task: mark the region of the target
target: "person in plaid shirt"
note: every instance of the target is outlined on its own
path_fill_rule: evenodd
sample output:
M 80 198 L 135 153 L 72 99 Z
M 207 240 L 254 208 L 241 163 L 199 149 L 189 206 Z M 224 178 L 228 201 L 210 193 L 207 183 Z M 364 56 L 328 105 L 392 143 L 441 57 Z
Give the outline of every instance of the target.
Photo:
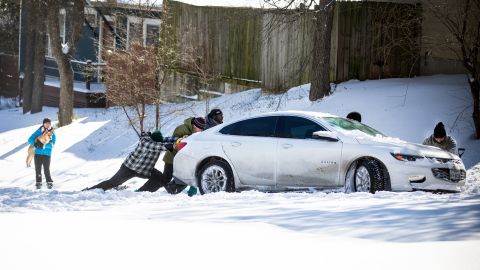
M 142 186 L 138 191 L 148 191 L 153 192 L 157 190 L 159 185 L 162 186 L 166 185 L 170 180 L 165 177 L 161 172 L 154 168 L 155 165 L 162 151 L 173 151 L 173 144 L 178 138 L 168 137 L 164 138 L 159 130 L 152 133 L 142 133 L 138 143 L 134 151 L 129 154 L 115 175 L 111 178 L 85 190 L 99 189 L 108 190 L 117 187 L 133 177 L 147 178 L 151 184 Z

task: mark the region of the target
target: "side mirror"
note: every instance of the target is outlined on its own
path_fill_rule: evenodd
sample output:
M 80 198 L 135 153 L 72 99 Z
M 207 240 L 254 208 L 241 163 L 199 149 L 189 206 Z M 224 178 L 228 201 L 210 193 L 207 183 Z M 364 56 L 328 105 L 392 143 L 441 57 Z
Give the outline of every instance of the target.
M 312 138 L 314 139 L 330 141 L 336 142 L 339 141 L 339 140 L 336 135 L 332 132 L 328 131 L 317 131 L 312 134 Z
M 461 159 L 462 156 L 465 152 L 465 148 L 458 148 L 458 154 Z

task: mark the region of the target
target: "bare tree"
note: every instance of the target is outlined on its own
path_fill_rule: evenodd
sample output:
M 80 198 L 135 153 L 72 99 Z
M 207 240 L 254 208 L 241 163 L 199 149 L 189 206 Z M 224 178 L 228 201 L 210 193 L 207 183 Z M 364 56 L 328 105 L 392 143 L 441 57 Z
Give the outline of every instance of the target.
M 81 31 L 85 16 L 84 11 L 85 1 L 81 0 L 72 1 L 52 0 L 47 0 L 48 9 L 47 16 L 48 32 L 51 40 L 52 52 L 57 64 L 60 76 L 60 84 L 59 117 L 59 126 L 64 126 L 70 124 L 73 119 L 73 103 L 74 99 L 73 82 L 73 70 L 70 60 L 73 56 L 75 51 L 75 47 L 80 37 Z M 70 16 L 69 20 L 65 20 L 70 23 L 69 27 L 65 26 L 70 30 L 67 43 L 63 44 L 60 37 L 59 14 L 61 8 L 67 8 L 69 12 Z
M 27 113 L 31 111 L 32 100 L 33 78 L 33 69 L 35 53 L 34 53 L 36 29 L 35 28 L 37 16 L 30 15 L 35 9 L 35 5 L 34 1 L 28 1 L 25 6 L 30 13 L 27 19 L 27 33 L 26 41 L 25 60 L 25 68 L 24 73 L 22 93 L 23 107 L 23 114 Z
M 106 59 L 107 64 L 105 70 L 105 82 L 107 90 L 107 99 L 116 105 L 123 107 L 126 114 L 130 121 L 130 123 L 137 133 L 143 132 L 145 128 L 146 110 L 147 105 L 159 103 L 159 96 L 156 85 L 156 71 L 157 71 L 155 58 L 156 52 L 153 47 L 146 47 L 139 43 L 130 43 L 128 51 L 112 52 Z M 134 111 L 135 117 L 131 118 L 125 108 L 129 108 Z M 140 132 L 134 127 L 138 125 Z
M 334 8 L 336 0 L 264 0 L 265 4 L 275 8 L 288 16 L 280 21 L 281 25 L 290 20 L 297 20 L 308 13 L 312 13 L 314 22 L 313 33 L 313 43 L 311 55 L 311 65 L 310 69 L 311 73 L 311 85 L 309 98 L 312 102 L 330 94 L 330 78 L 329 74 L 330 60 L 330 47 Z M 268 28 L 274 28 L 274 24 L 279 22 L 273 21 Z
M 476 132 L 476 138 L 480 140 L 480 45 L 480 0 L 464 0 L 460 1 L 444 0 L 425 0 L 425 8 L 430 12 L 440 21 L 447 30 L 450 35 L 446 35 L 443 42 L 442 40 L 435 45 L 445 47 L 451 51 L 463 65 L 466 70 L 468 75 L 468 79 L 473 101 L 473 111 L 472 115 Z
M 379 70 L 378 75 L 379 79 L 391 76 L 392 68 L 393 64 L 399 65 L 394 68 L 400 69 L 400 65 L 405 66 L 409 69 L 408 74 L 410 76 L 414 75 L 414 70 L 418 67 L 419 59 L 420 41 L 422 17 L 420 14 L 421 10 L 420 5 L 414 4 L 382 3 L 372 5 L 370 12 L 372 17 L 373 25 L 373 49 L 374 65 L 378 66 Z M 398 63 L 390 63 L 391 58 L 394 54 L 401 55 L 402 60 L 402 64 Z
M 45 57 L 46 43 L 47 39 L 46 22 L 43 20 L 39 20 L 37 19 L 35 23 L 35 48 L 27 48 L 27 50 L 34 50 L 33 73 L 34 77 L 33 78 L 32 99 L 31 108 L 31 113 L 36 113 L 42 111 L 43 103 L 43 90 L 45 78 L 45 68 L 44 70 Z M 34 5 L 36 6 L 35 11 L 39 14 L 43 14 L 47 11 L 46 4 L 42 1 L 37 0 Z
M 312 58 L 311 73 L 311 87 L 309 95 L 309 99 L 313 101 L 317 100 L 329 94 L 330 92 L 330 61 L 331 35 L 333 20 L 333 9 L 335 1 L 331 0 L 320 0 L 319 5 L 315 7 L 314 23 L 315 25 L 314 30 Z
M 161 91 L 167 80 L 172 74 L 175 70 L 177 66 L 178 61 L 177 46 L 174 35 L 175 34 L 171 23 L 164 23 L 172 19 L 168 3 L 170 1 L 163 1 L 162 10 L 162 20 L 163 22 L 161 26 L 160 37 L 159 43 L 157 48 L 156 63 L 156 83 L 157 91 L 159 98 L 157 103 L 155 104 L 156 108 L 156 113 L 155 117 L 156 129 L 159 129 L 160 125 L 160 101 Z
M 45 73 L 44 70 L 45 55 L 46 39 L 46 25 L 45 21 L 39 18 L 38 14 L 44 14 L 46 11 L 46 5 L 43 1 L 37 0 L 27 1 L 26 5 L 28 13 L 27 26 L 27 36 L 25 60 L 25 71 L 22 91 L 23 99 L 23 112 L 26 113 L 28 112 L 35 113 L 42 111 L 43 101 L 43 90 Z

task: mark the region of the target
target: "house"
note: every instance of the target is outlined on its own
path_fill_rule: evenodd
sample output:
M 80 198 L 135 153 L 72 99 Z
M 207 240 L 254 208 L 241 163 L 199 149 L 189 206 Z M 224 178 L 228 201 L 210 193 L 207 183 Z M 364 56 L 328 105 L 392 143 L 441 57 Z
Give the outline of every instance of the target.
M 161 5 L 154 1 L 124 1 L 86 1 L 85 14 L 85 20 L 83 24 L 80 39 L 76 47 L 75 57 L 71 61 L 74 74 L 74 107 L 105 107 L 105 88 L 102 82 L 102 68 L 105 64 L 104 60 L 109 51 L 126 50 L 132 42 L 140 42 L 146 45 L 154 46 L 158 43 L 160 26 Z M 45 66 L 44 106 L 58 106 L 59 94 L 59 75 L 58 68 L 52 54 L 50 39 L 47 39 Z M 26 36 L 27 30 L 25 26 L 27 18 L 30 14 L 26 8 L 22 5 L 21 14 L 20 43 L 19 50 L 19 69 L 20 79 L 23 78 L 25 67 Z M 68 9 L 61 9 L 60 14 L 60 35 L 64 42 L 68 39 L 70 24 L 68 20 Z M 86 89 L 84 81 L 84 69 L 88 59 L 92 62 L 95 68 L 91 89 Z

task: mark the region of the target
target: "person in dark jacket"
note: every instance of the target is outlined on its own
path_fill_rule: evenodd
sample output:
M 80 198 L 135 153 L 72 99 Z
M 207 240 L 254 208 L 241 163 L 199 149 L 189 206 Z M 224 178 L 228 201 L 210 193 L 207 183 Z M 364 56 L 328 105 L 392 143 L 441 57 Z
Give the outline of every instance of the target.
M 206 125 L 205 130 L 215 126 L 223 123 L 223 114 L 221 110 L 219 109 L 212 109 L 205 119 L 206 121 Z
M 452 137 L 447 135 L 446 132 L 443 122 L 439 122 L 434 129 L 434 133 L 423 141 L 423 145 L 435 146 L 436 147 L 440 148 L 453 154 L 456 154 L 457 149 L 457 145 L 455 139 Z
M 166 152 L 163 159 L 164 165 L 163 175 L 169 182 L 165 187 L 168 193 L 173 194 L 179 193 L 184 190 L 188 186 L 183 183 L 173 180 L 171 180 L 173 176 L 173 161 L 177 151 L 175 148 L 174 151 Z M 172 137 L 180 138 L 177 143 L 183 138 L 197 132 L 200 132 L 205 129 L 206 123 L 204 118 L 200 117 L 194 117 L 184 120 L 183 124 L 176 127 L 173 133 Z M 145 185 L 151 186 L 154 191 L 158 190 L 161 186 L 155 186 L 155 183 L 149 183 L 154 181 L 149 180 Z M 197 192 L 192 186 L 191 191 L 189 188 L 189 195 L 193 195 Z
M 357 112 L 351 112 L 345 117 L 348 119 L 354 120 L 358 122 L 361 122 L 361 114 Z
M 52 149 L 56 141 L 56 136 L 53 132 L 50 142 L 43 145 L 35 140 L 38 136 L 42 135 L 45 131 L 54 131 L 51 125 L 51 121 L 49 118 L 45 118 L 41 126 L 29 137 L 28 142 L 30 145 L 35 147 L 34 162 L 35 166 L 36 182 L 36 188 L 39 189 L 42 187 L 42 176 L 41 172 L 42 166 L 44 171 L 48 190 L 53 187 L 53 181 L 51 177 L 50 170 L 51 157 Z
M 87 60 L 86 63 L 84 70 L 84 74 L 85 84 L 87 90 L 90 90 L 90 86 L 93 79 L 93 77 L 95 69 L 93 65 L 91 60 Z
M 138 143 L 134 151 L 130 153 L 122 164 L 120 168 L 114 176 L 108 180 L 102 182 L 92 187 L 84 189 L 85 190 L 99 189 L 108 190 L 117 187 L 133 177 L 148 178 L 147 182 L 154 183 L 160 187 L 168 183 L 170 179 L 165 178 L 161 172 L 154 168 L 155 165 L 162 151 L 173 150 L 173 144 L 177 138 L 172 138 L 170 137 L 164 138 L 159 130 L 152 133 L 142 133 Z M 154 192 L 152 185 L 145 185 L 137 191 L 147 191 Z

